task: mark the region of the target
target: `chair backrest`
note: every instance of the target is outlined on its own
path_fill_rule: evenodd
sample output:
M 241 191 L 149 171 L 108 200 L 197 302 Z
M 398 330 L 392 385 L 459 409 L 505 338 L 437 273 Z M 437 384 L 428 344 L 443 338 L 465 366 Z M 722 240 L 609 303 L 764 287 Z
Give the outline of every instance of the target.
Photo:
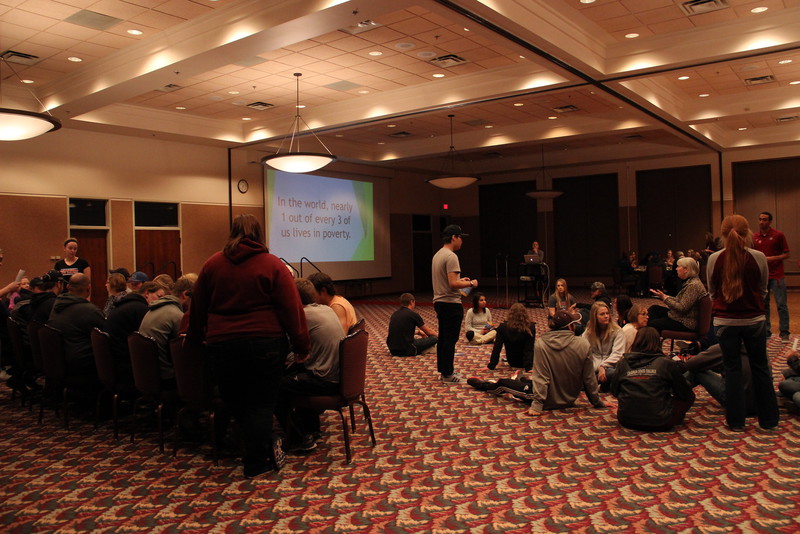
M 185 342 L 183 337 L 178 337 L 170 342 L 169 346 L 173 364 L 178 394 L 181 399 L 188 404 L 198 406 L 208 404 L 211 398 L 211 382 L 205 352 L 205 345 Z
M 26 368 L 33 366 L 33 363 L 29 345 L 25 344 L 23 333 L 23 326 L 12 317 L 7 317 L 7 327 L 12 349 L 15 355 L 17 362 L 22 366 Z
M 711 326 L 712 316 L 712 301 L 709 295 L 706 295 L 701 298 L 699 305 L 699 312 L 697 326 L 697 333 L 702 337 L 708 333 Z
M 154 339 L 144 335 L 137 331 L 129 335 L 128 343 L 135 386 L 142 395 L 152 401 L 159 401 L 161 394 L 161 388 L 158 345 Z
M 93 354 L 98 377 L 104 388 L 108 391 L 115 391 L 117 379 L 116 375 L 115 364 L 111 350 L 110 338 L 109 334 L 95 327 L 90 334 Z
M 368 342 L 368 334 L 364 329 L 344 337 L 340 342 L 339 348 L 340 360 L 340 382 L 341 394 L 346 400 L 356 399 L 364 393 L 365 385 Z
M 37 321 L 31 320 L 27 326 L 28 332 L 28 338 L 30 343 L 33 360 L 36 368 L 43 371 L 44 365 L 38 331 L 45 325 Z
M 38 335 L 43 363 L 43 370 L 48 381 L 63 382 L 66 376 L 66 362 L 63 335 L 61 331 L 48 325 L 43 325 L 38 331 Z
M 365 330 L 365 318 L 362 317 L 358 322 L 349 327 L 348 331 L 348 335 L 352 334 L 358 331 Z

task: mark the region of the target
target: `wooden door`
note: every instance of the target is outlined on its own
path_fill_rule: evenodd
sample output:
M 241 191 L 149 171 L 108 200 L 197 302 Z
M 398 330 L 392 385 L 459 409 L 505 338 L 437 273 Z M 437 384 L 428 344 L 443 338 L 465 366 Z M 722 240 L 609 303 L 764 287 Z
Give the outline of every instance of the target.
M 71 236 L 78 240 L 79 245 L 78 252 L 78 256 L 87 260 L 91 268 L 91 302 L 102 309 L 107 299 L 107 294 L 105 286 L 108 275 L 107 230 L 73 230 Z
M 136 254 L 135 258 L 136 270 L 144 272 L 152 278 L 160 274 L 167 274 L 176 279 L 182 274 L 181 265 L 181 250 L 180 231 L 173 229 L 167 230 L 135 230 L 136 245 L 135 250 Z

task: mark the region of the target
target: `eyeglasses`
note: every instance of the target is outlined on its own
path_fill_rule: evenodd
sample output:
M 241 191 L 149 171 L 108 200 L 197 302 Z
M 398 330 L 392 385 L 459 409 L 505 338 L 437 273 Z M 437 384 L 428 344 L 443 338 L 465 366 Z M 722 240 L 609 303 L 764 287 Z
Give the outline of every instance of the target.
M 640 312 L 639 315 L 642 316 L 649 316 L 649 313 L 646 311 L 642 312 Z

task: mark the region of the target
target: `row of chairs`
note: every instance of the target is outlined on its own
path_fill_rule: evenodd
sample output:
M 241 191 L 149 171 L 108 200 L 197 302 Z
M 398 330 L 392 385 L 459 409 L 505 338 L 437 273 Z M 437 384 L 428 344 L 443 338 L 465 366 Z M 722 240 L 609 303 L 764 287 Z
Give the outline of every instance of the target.
M 114 439 L 119 439 L 119 407 L 121 402 L 135 399 L 132 404 L 134 419 L 144 406 L 152 407 L 157 422 L 160 451 L 164 451 L 163 413 L 166 402 L 180 399 L 181 406 L 175 416 L 173 456 L 177 456 L 180 434 L 179 429 L 182 419 L 189 413 L 199 413 L 207 416 L 215 466 L 217 464 L 218 448 L 215 421 L 218 413 L 224 412 L 224 405 L 219 398 L 212 395 L 212 376 L 204 350 L 204 346 L 184 343 L 182 338 L 173 340 L 170 347 L 177 387 L 176 391 L 165 390 L 159 374 L 158 348 L 155 340 L 135 331 L 128 339 L 135 388 L 119 380 L 113 358 L 108 334 L 96 328 L 90 333 L 97 375 L 101 386 L 95 405 L 95 429 L 98 425 L 103 399 L 110 397 Z M 40 400 L 38 424 L 42 423 L 45 405 L 50 401 L 63 412 L 64 429 L 69 429 L 69 403 L 72 393 L 88 385 L 85 380 L 68 374 L 61 332 L 49 326 L 31 321 L 27 328 L 30 345 L 24 343 L 21 324 L 9 317 L 8 324 L 13 349 L 26 372 L 42 371 L 46 379 Z M 349 431 L 343 410 L 349 407 L 352 432 L 356 431 L 354 406 L 360 405 L 369 428 L 372 445 L 376 444 L 370 411 L 364 395 L 366 372 L 368 337 L 363 318 L 340 343 L 340 391 L 338 395 L 308 397 L 296 400 L 297 405 L 320 410 L 337 410 L 342 421 L 347 463 L 352 461 Z M 28 402 L 32 411 L 36 390 L 23 387 L 18 388 L 23 404 Z M 136 427 L 135 423 L 130 430 L 133 442 Z

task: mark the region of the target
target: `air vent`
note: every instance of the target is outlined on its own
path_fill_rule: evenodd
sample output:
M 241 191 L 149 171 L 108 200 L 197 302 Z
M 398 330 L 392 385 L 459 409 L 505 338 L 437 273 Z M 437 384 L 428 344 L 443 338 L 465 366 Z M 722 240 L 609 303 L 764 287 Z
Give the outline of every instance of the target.
M 754 77 L 752 78 L 748 78 L 744 80 L 745 85 L 750 86 L 760 85 L 770 83 L 777 81 L 773 75 L 766 75 L 764 76 Z
M 175 91 L 182 88 L 182 86 L 175 84 L 168 84 L 156 90 L 167 93 Z
M 256 110 L 262 111 L 270 108 L 274 106 L 273 104 L 258 101 L 246 105 L 246 107 Z
M 411 136 L 413 135 L 409 132 L 405 131 L 400 131 L 402 132 L 397 132 L 389 135 L 389 137 L 396 138 L 406 138 Z
M 88 10 L 81 10 L 76 12 L 63 20 L 66 22 L 93 29 L 100 30 L 106 30 L 122 22 L 124 20 L 118 18 L 95 12 Z
M 552 112 L 553 111 L 557 113 L 565 113 L 574 112 L 579 110 L 580 109 L 573 105 L 568 105 L 559 107 L 555 108 L 552 108 Z
M 797 121 L 800 120 L 800 116 L 794 115 L 796 116 L 788 116 L 780 117 L 776 118 L 776 123 L 780 124 Z
M 446 55 L 440 56 L 430 60 L 430 63 L 439 67 L 444 68 L 448 68 L 468 62 L 467 60 L 457 55 L 453 54 L 448 54 Z
M 346 27 L 340 30 L 353 35 L 354 35 L 368 31 L 376 28 L 381 26 L 380 24 L 372 20 L 364 20 L 355 25 Z
M 686 14 L 690 16 L 702 14 L 724 9 L 729 7 L 726 0 L 689 0 L 678 5 Z
M 0 54 L 3 59 L 8 62 L 27 66 L 36 64 L 40 61 L 40 57 L 33 55 L 24 53 L 11 50 L 6 50 Z
M 491 124 L 490 121 L 483 119 L 473 119 L 475 120 L 466 121 L 464 124 L 475 127 L 488 125 Z
M 628 134 L 630 135 L 625 135 L 621 138 L 624 140 L 636 140 L 643 139 L 643 136 L 639 134 Z

